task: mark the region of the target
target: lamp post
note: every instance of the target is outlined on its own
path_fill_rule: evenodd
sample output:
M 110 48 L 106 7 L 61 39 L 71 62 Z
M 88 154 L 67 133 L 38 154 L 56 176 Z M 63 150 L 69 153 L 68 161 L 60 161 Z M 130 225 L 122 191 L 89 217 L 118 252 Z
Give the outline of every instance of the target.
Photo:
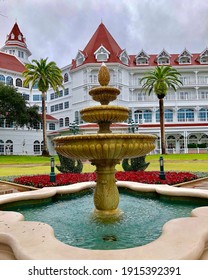
M 79 126 L 75 121 L 71 123 L 70 122 L 69 128 L 70 132 L 75 135 L 76 134 L 77 134 L 79 130 Z
M 159 160 L 160 166 L 160 170 L 159 177 L 161 180 L 165 180 L 166 179 L 164 169 L 164 161 L 162 156 L 161 155 Z
M 55 167 L 55 164 L 53 156 L 50 160 L 50 165 L 51 169 L 50 176 L 50 182 L 56 182 L 56 176 L 54 171 Z

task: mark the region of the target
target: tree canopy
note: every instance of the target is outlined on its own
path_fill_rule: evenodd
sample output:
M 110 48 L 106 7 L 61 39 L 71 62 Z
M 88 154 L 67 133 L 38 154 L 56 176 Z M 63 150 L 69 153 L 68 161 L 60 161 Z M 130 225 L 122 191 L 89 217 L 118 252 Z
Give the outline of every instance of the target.
M 2 122 L 5 118 L 6 119 L 8 123 L 13 123 L 14 121 L 17 126 L 22 126 L 26 125 L 30 127 L 34 126 L 37 122 L 40 122 L 40 117 L 38 113 L 38 108 L 37 106 L 29 107 L 23 96 L 13 87 L 6 85 L 4 85 L 0 83 L 0 117 Z
M 42 116 L 43 138 L 43 146 L 42 155 L 47 156 L 49 155 L 49 153 L 47 145 L 47 137 L 46 133 L 47 129 L 46 120 L 46 113 L 45 96 L 50 86 L 56 92 L 58 92 L 60 87 L 64 88 L 62 84 L 63 83 L 63 79 L 61 70 L 57 67 L 56 63 L 52 61 L 48 63 L 47 64 L 47 59 L 48 58 L 44 59 L 41 58 L 38 62 L 38 60 L 32 60 L 32 63 L 29 63 L 25 65 L 26 69 L 23 73 L 23 76 L 25 79 L 23 83 L 24 86 L 30 86 L 31 90 L 36 83 L 38 88 L 38 89 L 42 94 L 41 93 L 42 105 Z

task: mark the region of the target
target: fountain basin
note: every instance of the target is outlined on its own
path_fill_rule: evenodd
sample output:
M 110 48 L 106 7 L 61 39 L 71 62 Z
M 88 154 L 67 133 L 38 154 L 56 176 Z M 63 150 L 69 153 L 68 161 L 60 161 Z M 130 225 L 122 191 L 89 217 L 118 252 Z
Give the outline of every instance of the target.
M 192 211 L 191 217 L 175 219 L 168 222 L 164 225 L 161 236 L 157 239 L 149 244 L 128 249 L 112 250 L 95 250 L 83 249 L 64 244 L 55 238 L 53 229 L 48 225 L 44 223 L 24 221 L 24 217 L 20 213 L 14 212 L 0 211 L 0 256 L 2 252 L 2 259 L 37 260 L 119 260 L 185 260 L 208 259 L 207 247 L 208 237 L 208 207 L 200 207 Z M 9 194 L 0 197 L 0 205 L 11 202 L 31 199 L 32 200 L 52 197 L 58 194 L 74 193 L 95 186 L 94 182 L 85 182 L 63 187 L 45 188 L 35 191 Z M 135 191 L 144 192 L 154 192 L 160 195 L 165 195 L 171 199 L 171 196 L 176 197 L 189 197 L 208 198 L 208 192 L 205 190 L 180 188 L 176 188 L 165 185 L 149 185 L 132 182 L 116 182 L 121 187 L 126 187 Z
M 109 123 L 118 122 L 122 122 L 128 118 L 129 113 L 129 109 L 119 106 L 101 105 L 103 106 L 95 106 L 87 108 L 84 109 L 80 111 L 81 116 L 82 114 L 82 119 L 87 122 L 95 123 L 106 122 L 111 122 Z
M 95 135 L 87 135 L 65 136 L 56 137 L 53 141 L 54 141 L 56 146 L 55 148 L 57 152 L 67 157 L 76 159 L 89 160 L 120 160 L 123 158 L 130 158 L 137 157 L 145 155 L 154 149 L 156 136 L 152 135 L 136 134 L 97 134 Z

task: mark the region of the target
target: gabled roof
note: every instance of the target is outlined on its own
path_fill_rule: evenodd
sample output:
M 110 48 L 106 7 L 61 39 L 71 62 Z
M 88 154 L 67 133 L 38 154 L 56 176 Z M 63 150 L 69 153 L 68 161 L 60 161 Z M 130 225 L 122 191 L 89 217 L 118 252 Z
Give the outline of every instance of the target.
M 27 50 L 30 55 L 31 53 L 27 47 L 26 40 L 23 35 L 19 28 L 18 24 L 16 23 L 15 23 L 11 31 L 7 37 L 4 48 L 5 47 L 15 46 L 23 48 Z
M 108 62 L 115 62 L 122 63 L 119 58 L 119 56 L 122 51 L 122 50 L 115 40 L 109 32 L 103 23 L 101 23 L 82 52 L 85 56 L 85 60 L 82 65 L 88 63 L 97 63 L 94 53 L 102 46 L 110 52 L 110 54 Z M 74 60 L 72 63 L 73 65 L 71 69 L 76 68 L 76 64 Z
M 12 55 L 1 52 L 0 53 L 0 69 L 3 69 L 18 72 L 22 73 L 25 69 L 25 67 L 23 63 L 14 56 Z
M 125 64 L 120 60 L 120 56 L 125 50 L 120 48 L 118 44 L 109 32 L 103 23 L 101 23 L 93 35 L 84 49 L 79 51 L 83 56 L 83 62 L 79 65 L 84 65 L 90 63 L 101 63 L 96 60 L 95 53 L 103 44 L 104 48 L 110 52 L 109 59 L 105 63 L 116 63 Z M 164 49 L 158 54 L 147 54 L 143 49 L 136 55 L 128 55 L 129 60 L 127 65 L 130 67 L 138 67 L 140 68 L 148 66 L 146 64 L 142 64 L 136 65 L 136 58 L 143 52 L 148 58 L 148 65 L 153 67 L 158 66 L 157 60 L 164 55 L 168 57 L 170 62 L 170 66 L 183 66 L 183 64 L 179 64 L 178 58 L 182 54 L 170 54 Z M 183 52 L 186 50 L 192 58 L 190 64 L 187 64 L 187 66 L 200 65 L 199 59 L 204 53 L 208 52 L 207 48 L 201 53 L 192 53 L 192 54 L 185 49 Z M 75 60 L 76 59 L 72 60 L 72 65 L 71 70 L 72 70 L 78 67 Z

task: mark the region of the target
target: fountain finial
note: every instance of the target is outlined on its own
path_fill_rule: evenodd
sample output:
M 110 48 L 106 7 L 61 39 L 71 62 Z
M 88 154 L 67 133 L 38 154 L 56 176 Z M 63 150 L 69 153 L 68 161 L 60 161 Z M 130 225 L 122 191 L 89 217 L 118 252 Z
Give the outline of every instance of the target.
M 98 80 L 101 86 L 107 86 L 109 84 L 110 78 L 110 74 L 108 69 L 104 62 L 103 62 L 100 68 L 98 75 Z

